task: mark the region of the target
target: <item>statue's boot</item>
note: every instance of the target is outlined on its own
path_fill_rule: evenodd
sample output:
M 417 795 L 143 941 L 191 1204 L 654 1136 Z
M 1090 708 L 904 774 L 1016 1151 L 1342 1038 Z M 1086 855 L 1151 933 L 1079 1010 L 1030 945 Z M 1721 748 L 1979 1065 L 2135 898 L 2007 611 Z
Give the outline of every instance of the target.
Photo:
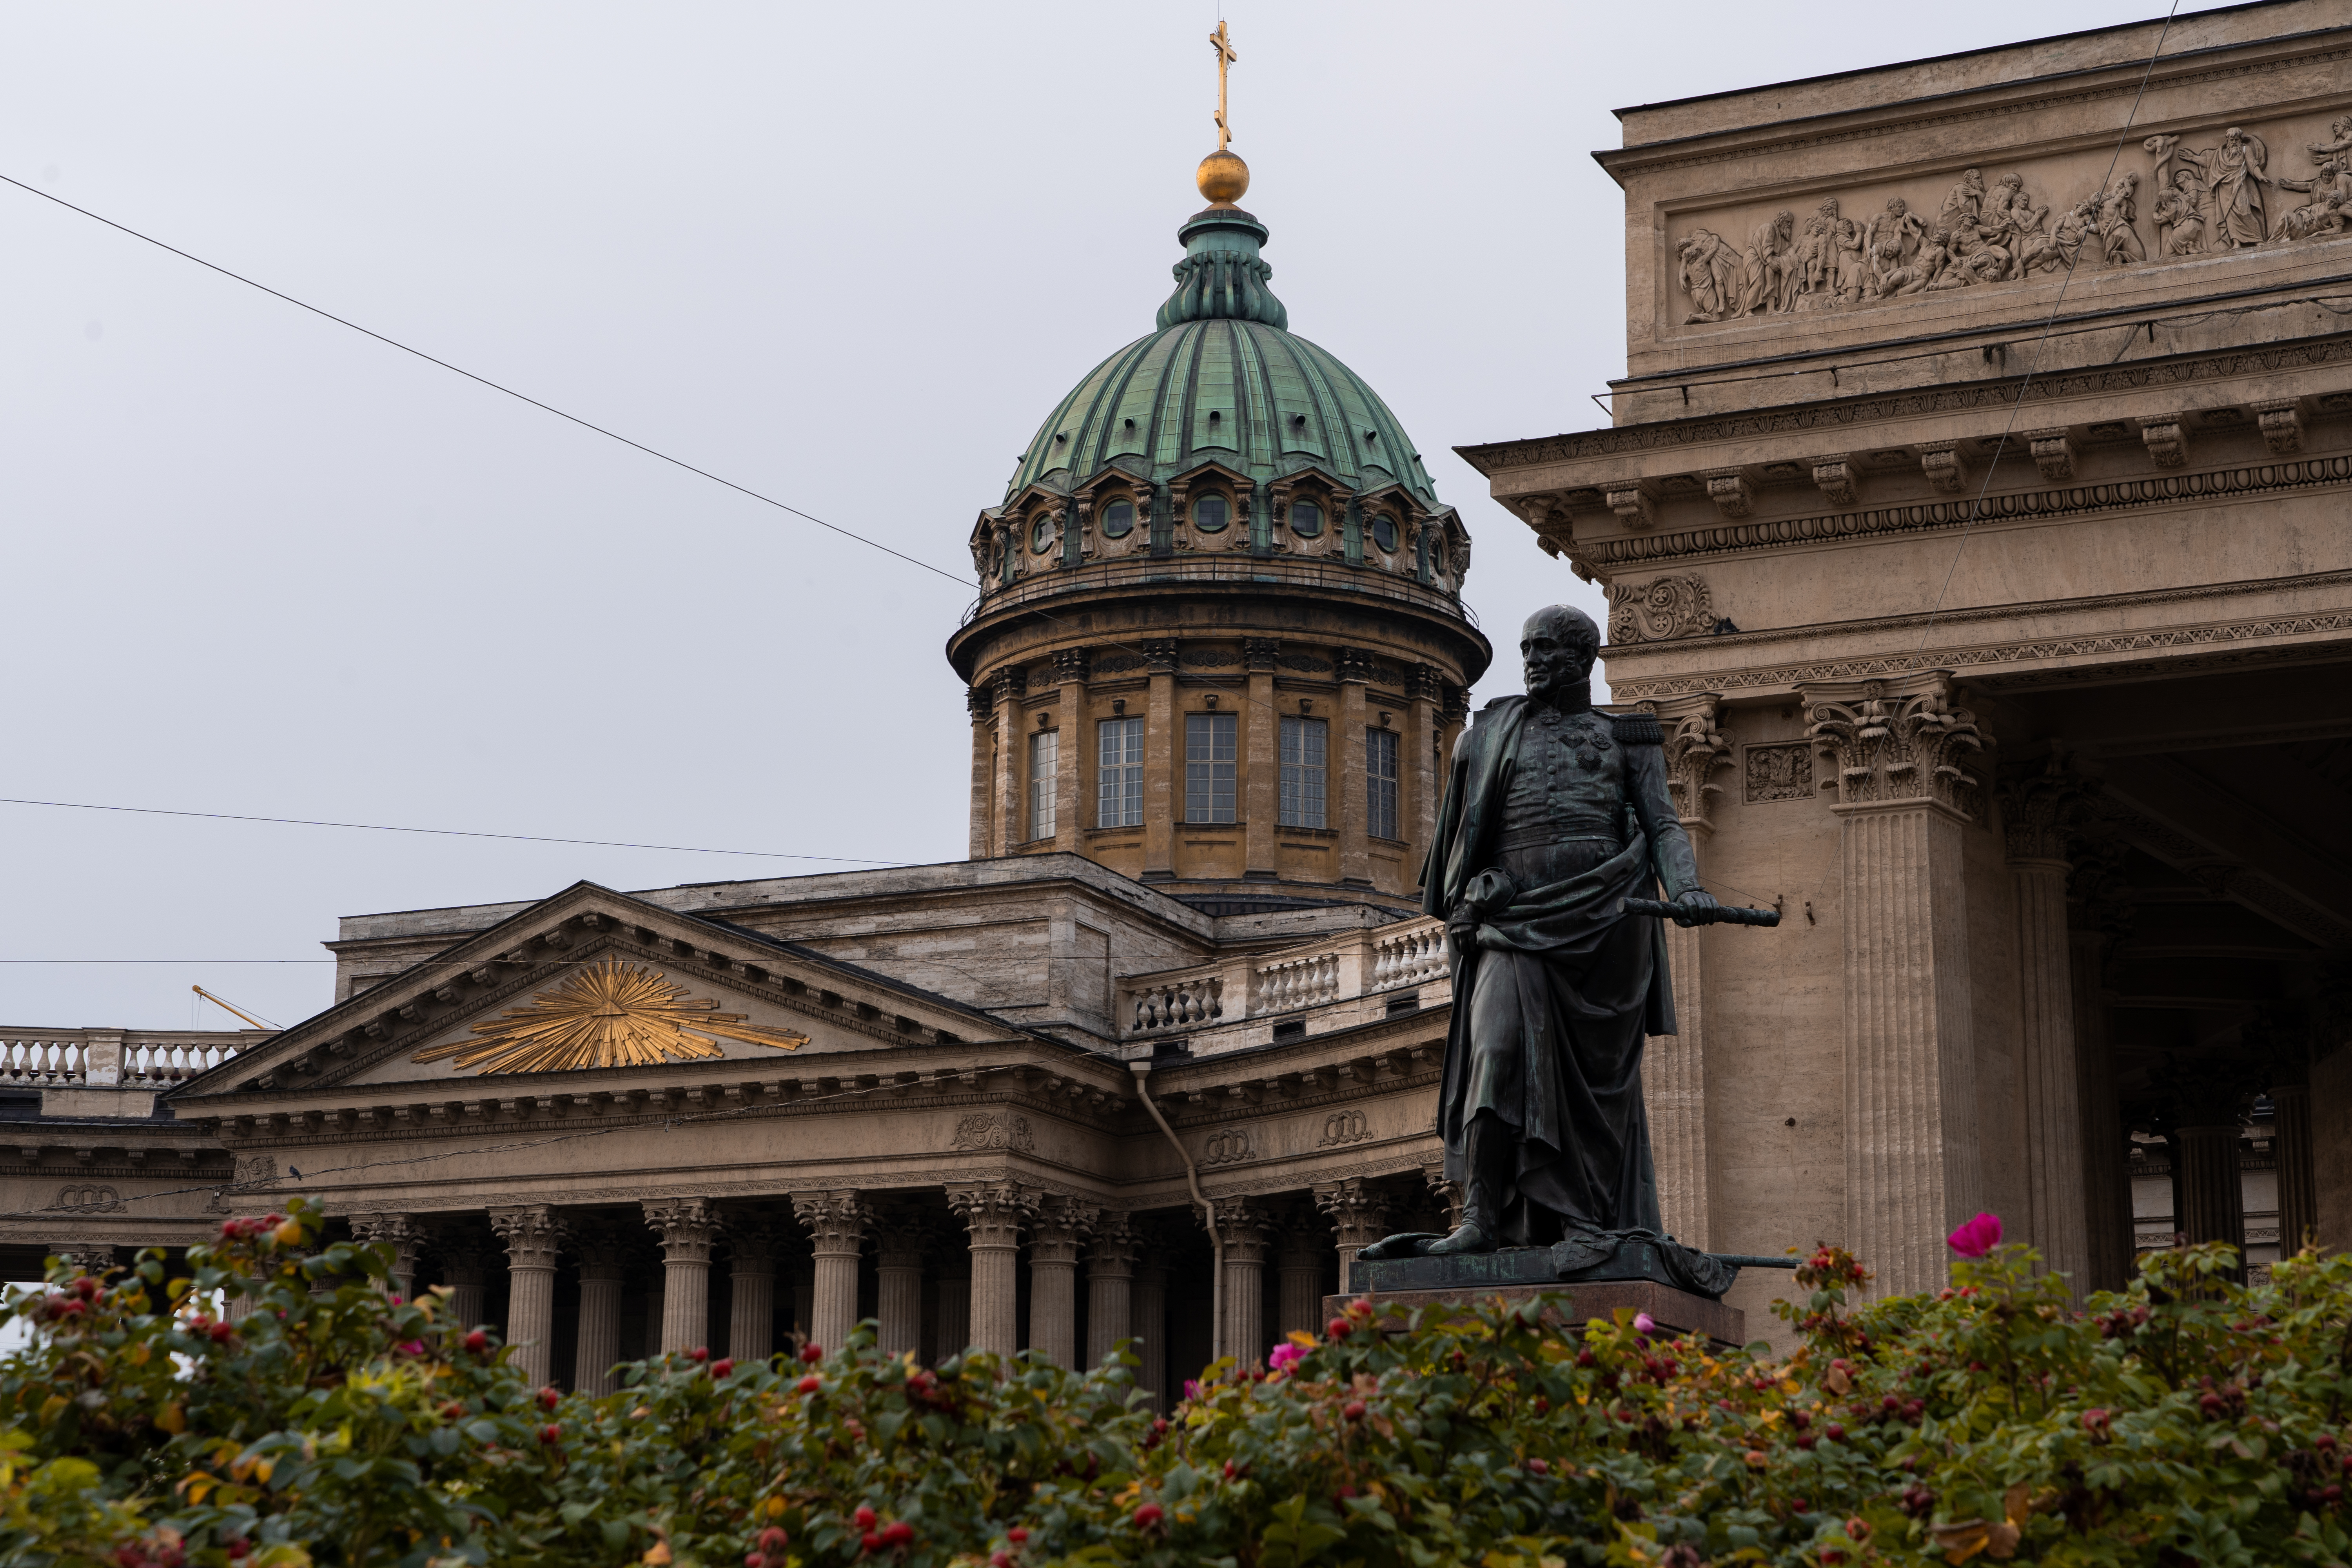
M 1490 1114 L 1482 1114 L 1475 1120 L 1467 1134 L 1465 1193 L 1462 1225 L 1444 1238 L 1427 1245 L 1426 1255 L 1475 1254 L 1496 1250 L 1502 1227 L 1504 1176 L 1515 1153 L 1515 1142 L 1509 1130 Z

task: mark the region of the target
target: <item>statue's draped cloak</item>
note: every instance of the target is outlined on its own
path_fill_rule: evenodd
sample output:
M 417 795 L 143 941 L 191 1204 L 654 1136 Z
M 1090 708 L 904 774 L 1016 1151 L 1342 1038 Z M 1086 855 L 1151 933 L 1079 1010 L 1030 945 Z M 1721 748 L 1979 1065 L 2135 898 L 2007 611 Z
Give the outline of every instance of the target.
M 1439 1113 L 1449 1179 L 1463 1182 L 1469 1126 L 1485 1110 L 1511 1128 L 1520 1149 L 1505 1240 L 1521 1246 L 1551 1238 L 1528 1233 L 1528 1205 L 1554 1215 L 1568 1230 L 1661 1231 L 1639 1068 L 1644 1037 L 1676 1029 L 1660 922 L 1622 915 L 1623 899 L 1656 895 L 1649 837 L 1630 824 L 1623 848 L 1595 847 L 1587 869 L 1542 885 L 1522 887 L 1480 927 L 1476 949 L 1453 954 L 1454 1002 L 1443 1071 Z M 1528 708 L 1528 699 L 1512 696 L 1490 704 L 1457 745 L 1424 880 L 1424 910 L 1441 918 L 1455 910 L 1506 858 L 1496 852 L 1505 803 Z M 1516 1014 L 1518 1049 L 1505 1056 L 1516 1082 L 1500 1081 L 1490 1051 L 1482 1070 L 1470 1048 L 1473 1017 L 1508 1018 Z M 1664 805 L 1663 757 L 1654 744 L 1625 746 L 1627 795 Z M 1670 814 L 1656 828 L 1680 833 Z M 1507 983 L 1516 998 L 1492 994 Z

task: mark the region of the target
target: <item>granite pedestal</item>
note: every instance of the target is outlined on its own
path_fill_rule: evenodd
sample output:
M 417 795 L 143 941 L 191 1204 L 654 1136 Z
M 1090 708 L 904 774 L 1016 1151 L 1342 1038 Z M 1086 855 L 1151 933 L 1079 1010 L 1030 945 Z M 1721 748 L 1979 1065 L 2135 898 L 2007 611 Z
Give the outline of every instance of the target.
M 1566 1299 L 1563 1325 L 1573 1329 L 1595 1319 L 1610 1320 L 1620 1307 L 1648 1314 L 1661 1328 L 1674 1333 L 1699 1332 L 1727 1346 L 1745 1343 L 1744 1311 L 1654 1279 L 1562 1279 L 1551 1247 L 1523 1247 L 1486 1253 L 1354 1261 L 1349 1269 L 1349 1292 L 1326 1299 L 1326 1317 L 1339 1314 L 1354 1300 L 1367 1299 L 1385 1316 L 1432 1305 L 1462 1305 L 1496 1299 L 1519 1303 L 1548 1294 Z

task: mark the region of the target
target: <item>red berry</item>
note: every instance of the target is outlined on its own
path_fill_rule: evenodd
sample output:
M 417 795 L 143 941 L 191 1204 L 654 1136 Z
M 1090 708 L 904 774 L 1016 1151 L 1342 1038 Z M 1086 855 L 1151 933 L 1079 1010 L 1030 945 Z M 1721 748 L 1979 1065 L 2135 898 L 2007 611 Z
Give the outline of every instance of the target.
M 820 1391 L 823 1385 L 821 1378 L 814 1374 L 803 1376 L 796 1385 L 798 1393 L 804 1395 L 813 1394 Z
M 241 1560 L 250 1552 L 250 1543 L 245 1539 L 240 1537 L 226 1542 L 226 1553 L 232 1561 Z
M 1801 1433 L 1795 1439 L 1795 1444 L 1801 1450 L 1811 1451 L 1816 1447 L 1818 1440 L 1816 1435 L 1810 1433 Z
M 696 1347 L 686 1352 L 688 1358 L 695 1363 L 699 1363 L 706 1362 L 709 1359 L 709 1351 L 705 1347 Z
M 1548 1460 L 1539 1457 L 1528 1458 L 1526 1468 L 1538 1475 L 1548 1475 L 1549 1468 Z
M 875 1510 L 869 1506 L 861 1505 L 855 1510 L 854 1521 L 861 1530 L 871 1530 L 876 1526 L 878 1517 Z
M 2315 1447 L 2324 1452 L 2336 1447 L 2336 1439 L 2333 1434 L 2322 1433 L 2315 1440 Z
M 540 1434 L 541 1442 L 547 1445 L 553 1445 L 560 1442 L 562 1436 L 561 1426 L 551 1424 L 543 1426 Z
M 1015 1543 L 1026 1543 L 1030 1533 L 1025 1527 L 1016 1526 L 1007 1531 L 1007 1539 Z
M 1843 1441 L 1845 1436 L 1845 1429 L 1841 1424 L 1831 1423 L 1824 1429 L 1824 1434 L 1831 1441 Z
M 483 1330 L 476 1329 L 469 1331 L 465 1337 L 463 1343 L 464 1349 L 472 1353 L 481 1353 L 488 1351 L 490 1342 L 488 1335 Z
M 915 1533 L 913 1527 L 905 1521 L 895 1521 L 882 1529 L 881 1536 L 885 1544 L 896 1547 L 907 1545 L 912 1542 Z
M 1790 1417 L 1790 1424 L 1795 1430 L 1801 1432 L 1809 1427 L 1811 1418 L 1810 1413 L 1802 1410 L 1791 1411 Z
M 799 1353 L 799 1359 L 805 1363 L 814 1363 L 823 1359 L 824 1352 L 821 1347 L 812 1341 L 803 1344 Z
M 758 1539 L 759 1548 L 765 1552 L 781 1552 L 789 1545 L 789 1536 L 781 1527 L 771 1526 L 761 1531 Z
M 864 1552 L 871 1553 L 879 1550 L 882 1544 L 881 1537 L 877 1531 L 866 1531 L 861 1535 L 861 1546 Z
M 992 1552 L 989 1560 L 992 1568 L 1012 1568 L 1014 1560 L 1012 1554 L 1007 1551 L 1001 1548 Z
M 743 1561 L 746 1568 L 767 1568 L 767 1557 L 762 1553 L 756 1551 L 746 1554 Z
M 561 1397 L 559 1391 L 551 1386 L 542 1386 L 539 1392 L 538 1400 L 545 1410 L 552 1411 L 557 1407 Z
M 1223 1478 L 1229 1481 L 1234 1479 L 1237 1473 L 1235 1465 L 1229 1459 L 1223 1462 Z
M 1345 1417 L 1351 1421 L 1363 1419 L 1367 1414 L 1368 1408 L 1363 1400 L 1350 1400 L 1344 1405 L 1342 1413 Z
M 235 1334 L 234 1326 L 226 1321 L 214 1321 L 207 1330 L 210 1338 L 216 1343 L 226 1343 Z
M 1332 1341 L 1346 1338 L 1351 1331 L 1353 1326 L 1346 1317 L 1335 1317 L 1327 1321 L 1327 1334 Z
M 1150 1529 L 1159 1525 L 1165 1515 L 1161 1507 L 1155 1503 L 1145 1503 L 1136 1509 L 1133 1517 L 1136 1526 L 1140 1529 Z
M 710 1365 L 710 1374 L 715 1379 L 724 1379 L 731 1375 L 734 1369 L 734 1363 L 731 1358 L 721 1358 Z

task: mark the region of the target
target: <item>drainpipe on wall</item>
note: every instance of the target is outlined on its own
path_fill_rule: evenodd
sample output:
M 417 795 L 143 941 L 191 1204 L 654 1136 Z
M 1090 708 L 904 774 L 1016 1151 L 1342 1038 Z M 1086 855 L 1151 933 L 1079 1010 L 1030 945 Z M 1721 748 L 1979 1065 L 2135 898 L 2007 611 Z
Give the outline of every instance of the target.
M 1135 1079 L 1139 1099 L 1150 1116 L 1181 1157 L 1192 1197 L 1202 1211 L 1213 1247 L 1213 1362 L 1224 1354 L 1223 1250 L 1213 1203 L 1203 1194 L 1198 1182 L 1196 1167 L 1148 1092 L 1145 1082 L 1152 1068 L 1150 1060 L 1134 1060 L 1128 1064 Z

